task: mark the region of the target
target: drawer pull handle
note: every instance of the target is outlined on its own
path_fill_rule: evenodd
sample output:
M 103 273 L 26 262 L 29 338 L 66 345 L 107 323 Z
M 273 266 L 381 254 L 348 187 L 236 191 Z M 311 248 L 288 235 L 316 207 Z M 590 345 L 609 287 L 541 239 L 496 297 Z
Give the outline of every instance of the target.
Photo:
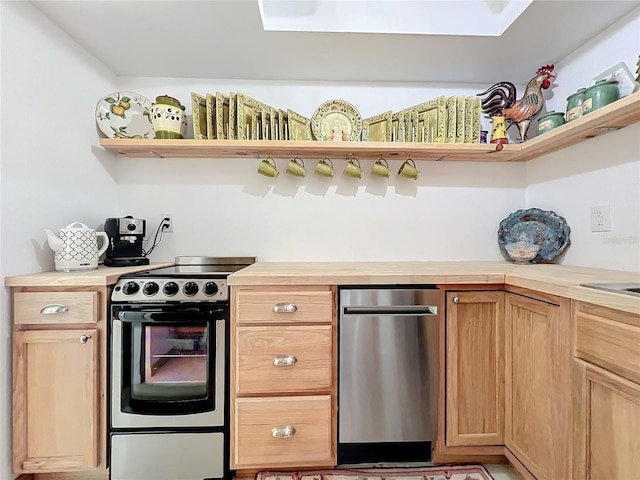
M 273 359 L 273 365 L 276 366 L 290 366 L 294 365 L 298 361 L 295 355 L 290 354 L 288 355 L 276 355 Z
M 91 340 L 91 335 L 82 335 L 80 338 L 80 343 L 85 344 L 87 343 L 90 338 Z
M 271 433 L 273 438 L 289 438 L 294 436 L 297 430 L 291 425 L 280 425 L 272 428 L 272 432 Z
M 453 297 L 453 302 L 454 304 L 458 304 L 459 302 L 459 298 L 460 297 L 457 296 Z
M 69 311 L 69 309 L 66 305 L 60 304 L 48 304 L 50 305 L 45 305 L 40 311 L 41 314 L 49 315 L 54 314 L 58 314 L 65 313 Z
M 283 303 L 278 303 L 273 306 L 273 311 L 279 313 L 292 313 L 297 311 L 297 307 L 295 304 L 291 303 L 281 302 Z

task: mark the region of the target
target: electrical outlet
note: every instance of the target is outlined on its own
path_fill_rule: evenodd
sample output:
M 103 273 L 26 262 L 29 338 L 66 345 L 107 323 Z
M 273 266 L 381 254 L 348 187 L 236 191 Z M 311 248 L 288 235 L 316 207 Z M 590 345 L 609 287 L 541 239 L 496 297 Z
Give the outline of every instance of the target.
M 174 228 L 173 215 L 171 214 L 166 214 L 166 213 L 161 215 L 161 217 L 163 224 L 163 232 L 168 233 L 174 233 Z M 169 220 L 164 220 L 167 219 Z
M 611 231 L 611 222 L 610 205 L 603 205 L 601 206 L 597 206 L 591 207 L 591 232 L 602 232 Z

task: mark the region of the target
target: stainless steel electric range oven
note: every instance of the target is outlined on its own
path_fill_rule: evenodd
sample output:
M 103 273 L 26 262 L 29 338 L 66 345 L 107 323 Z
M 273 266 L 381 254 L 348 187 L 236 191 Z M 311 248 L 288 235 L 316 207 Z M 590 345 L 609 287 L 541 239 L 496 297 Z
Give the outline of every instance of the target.
M 229 440 L 229 369 L 228 365 L 229 329 L 229 291 L 226 279 L 228 275 L 254 262 L 254 257 L 226 258 L 198 257 L 176 257 L 176 266 L 121 276 L 113 290 L 111 302 L 109 369 L 110 440 L 109 444 L 110 480 L 195 480 L 228 478 Z

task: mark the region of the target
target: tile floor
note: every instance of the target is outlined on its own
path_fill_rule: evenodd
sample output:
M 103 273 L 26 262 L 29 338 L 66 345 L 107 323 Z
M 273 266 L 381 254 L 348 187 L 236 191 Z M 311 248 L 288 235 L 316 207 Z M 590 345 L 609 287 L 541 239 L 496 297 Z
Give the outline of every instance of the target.
M 495 480 L 522 480 L 522 477 L 508 464 L 484 464 L 485 468 L 486 468 Z

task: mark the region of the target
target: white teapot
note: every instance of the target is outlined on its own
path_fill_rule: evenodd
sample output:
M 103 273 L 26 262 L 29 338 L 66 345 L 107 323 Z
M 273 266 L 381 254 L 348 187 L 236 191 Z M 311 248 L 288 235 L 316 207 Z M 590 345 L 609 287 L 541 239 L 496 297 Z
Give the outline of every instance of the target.
M 59 237 L 55 236 L 52 231 L 45 229 L 49 246 L 55 253 L 55 269 L 63 271 L 72 271 L 97 269 L 100 255 L 106 251 L 109 243 L 108 237 L 105 232 L 98 232 L 79 222 L 75 222 L 59 230 Z M 98 248 L 98 237 L 102 238 L 102 246 Z

